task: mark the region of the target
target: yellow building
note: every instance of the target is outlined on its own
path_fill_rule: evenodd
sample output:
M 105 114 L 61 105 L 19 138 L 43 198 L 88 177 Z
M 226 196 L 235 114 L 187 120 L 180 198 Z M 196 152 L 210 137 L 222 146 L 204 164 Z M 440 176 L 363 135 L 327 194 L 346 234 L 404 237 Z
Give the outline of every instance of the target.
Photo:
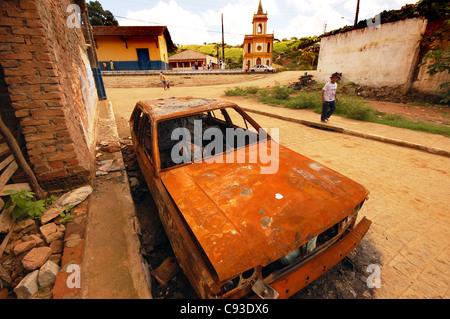
M 256 65 L 265 64 L 271 67 L 272 63 L 273 44 L 274 38 L 274 34 L 267 34 L 267 23 L 268 19 L 267 14 L 263 12 L 261 1 L 260 1 L 257 13 L 253 17 L 253 34 L 249 35 L 245 35 L 243 47 L 243 70 L 248 70 Z
M 174 48 L 168 29 L 164 26 L 93 26 L 94 41 L 101 70 L 112 70 L 111 63 L 113 66 L 113 70 L 164 70 L 168 69 L 168 51 Z
M 170 69 L 176 71 L 191 70 L 196 66 L 197 61 L 197 69 L 200 70 L 204 69 L 204 67 L 209 70 L 210 69 L 218 69 L 218 59 L 209 55 L 192 50 L 187 50 L 171 56 L 169 60 Z

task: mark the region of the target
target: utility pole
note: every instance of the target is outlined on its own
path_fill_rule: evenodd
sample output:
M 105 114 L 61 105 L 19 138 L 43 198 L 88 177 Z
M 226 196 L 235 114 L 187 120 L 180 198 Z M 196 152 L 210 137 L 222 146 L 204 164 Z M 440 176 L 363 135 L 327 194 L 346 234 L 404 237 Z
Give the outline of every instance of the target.
M 225 62 L 225 56 L 224 39 L 224 30 L 223 17 L 223 13 L 221 14 L 222 24 L 222 62 L 223 66 Z
M 355 17 L 354 25 L 356 28 L 358 21 L 359 9 L 360 1 L 361 0 L 357 0 L 356 14 Z

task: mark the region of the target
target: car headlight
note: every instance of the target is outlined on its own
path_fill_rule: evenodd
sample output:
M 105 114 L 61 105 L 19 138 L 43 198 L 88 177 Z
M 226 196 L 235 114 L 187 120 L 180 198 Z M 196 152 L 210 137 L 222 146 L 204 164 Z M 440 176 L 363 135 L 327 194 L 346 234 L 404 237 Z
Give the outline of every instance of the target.
M 364 202 L 364 201 L 355 207 L 354 211 L 341 221 L 341 229 L 345 229 L 346 228 L 353 223 L 357 216 L 357 215 L 361 208 Z
M 283 265 L 287 265 L 289 264 L 294 260 L 300 256 L 300 249 L 298 248 L 296 249 L 282 257 L 281 259 L 280 257 L 280 261 Z

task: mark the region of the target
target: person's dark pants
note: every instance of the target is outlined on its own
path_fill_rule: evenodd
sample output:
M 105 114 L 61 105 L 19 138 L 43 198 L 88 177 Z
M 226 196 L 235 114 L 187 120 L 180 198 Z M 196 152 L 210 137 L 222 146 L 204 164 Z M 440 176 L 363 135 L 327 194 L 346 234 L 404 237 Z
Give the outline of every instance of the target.
M 327 119 L 333 114 L 336 109 L 336 104 L 335 100 L 331 101 L 325 101 L 327 102 L 323 103 L 321 117 L 321 121 L 325 121 Z

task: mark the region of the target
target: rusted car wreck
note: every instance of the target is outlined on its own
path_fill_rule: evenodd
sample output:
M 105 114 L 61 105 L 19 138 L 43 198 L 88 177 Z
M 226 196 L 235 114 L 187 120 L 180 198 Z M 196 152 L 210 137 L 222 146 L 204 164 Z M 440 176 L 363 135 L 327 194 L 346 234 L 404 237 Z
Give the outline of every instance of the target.
M 364 217 L 356 224 L 357 215 L 369 193 L 363 186 L 336 172 L 275 142 L 268 134 L 262 134 L 261 127 L 236 104 L 195 98 L 172 98 L 163 100 L 141 101 L 137 103 L 130 119 L 130 127 L 139 165 L 157 206 L 160 217 L 179 264 L 200 298 L 288 298 L 329 270 L 358 245 L 372 223 Z M 223 151 L 213 150 L 209 158 L 196 156 L 206 149 L 212 138 L 205 133 L 200 140 L 194 133 L 204 133 L 209 127 L 226 134 L 230 128 L 236 131 L 239 127 L 248 133 L 244 139 L 224 139 L 218 142 L 224 146 Z M 257 152 L 263 145 L 270 151 L 278 150 L 276 161 L 277 170 L 263 175 L 260 170 L 268 164 L 257 157 L 255 162 L 248 161 L 253 152 Z M 179 139 L 173 140 L 176 128 L 182 128 L 191 135 L 188 140 L 193 141 L 191 149 L 179 147 Z M 236 154 L 244 149 L 247 161 L 236 161 Z M 180 162 L 173 158 L 183 155 L 185 160 Z

